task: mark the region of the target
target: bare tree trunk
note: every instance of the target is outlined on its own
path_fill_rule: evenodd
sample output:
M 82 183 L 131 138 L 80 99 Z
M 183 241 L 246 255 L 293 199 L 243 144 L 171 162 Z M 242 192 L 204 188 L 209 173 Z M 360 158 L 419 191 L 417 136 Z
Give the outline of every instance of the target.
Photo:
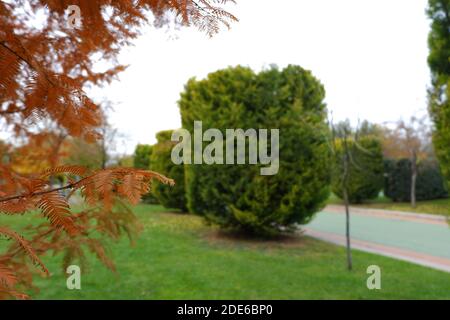
M 348 193 L 346 188 L 344 188 L 344 197 L 346 216 L 346 240 L 347 260 L 347 264 L 348 270 L 352 270 L 352 256 L 351 252 L 350 231 L 350 217 L 349 206 Z
M 106 129 L 104 129 L 103 132 L 103 134 L 101 142 L 101 169 L 106 169 L 106 164 L 108 159 L 107 158 L 106 141 Z
M 107 158 L 106 152 L 103 146 L 102 151 L 101 165 L 101 169 L 106 169 L 106 166 Z
M 344 200 L 345 204 L 346 218 L 346 239 L 347 261 L 347 266 L 349 271 L 353 270 L 352 269 L 352 256 L 351 252 L 350 231 L 350 217 L 349 204 L 348 185 L 349 163 L 349 157 L 346 143 L 344 143 L 345 148 L 344 163 L 343 189 Z
M 412 172 L 411 179 L 411 206 L 414 208 L 416 208 L 416 191 L 417 171 L 417 155 L 415 151 L 414 150 L 412 154 L 411 165 L 411 174 Z

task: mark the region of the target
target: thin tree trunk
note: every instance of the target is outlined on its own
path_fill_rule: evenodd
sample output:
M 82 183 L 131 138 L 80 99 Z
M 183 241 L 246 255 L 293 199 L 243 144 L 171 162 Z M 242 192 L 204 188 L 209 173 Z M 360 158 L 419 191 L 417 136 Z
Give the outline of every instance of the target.
M 347 264 L 348 270 L 352 270 L 352 256 L 351 252 L 350 231 L 350 218 L 349 205 L 348 192 L 346 186 L 343 191 L 344 191 L 344 197 L 346 216 L 346 240 L 347 260 Z
M 411 206 L 414 208 L 416 208 L 416 191 L 417 171 L 417 157 L 416 152 L 413 152 L 411 162 L 411 170 L 412 174 L 411 179 Z
M 344 143 L 345 154 L 344 157 L 344 162 L 343 185 L 343 192 L 345 205 L 346 217 L 346 239 L 347 261 L 347 266 L 349 271 L 353 270 L 352 269 L 352 256 L 351 252 L 350 231 L 350 218 L 349 203 L 348 186 L 349 164 L 350 161 L 348 152 L 348 147 L 346 141 Z
M 103 138 L 101 142 L 101 150 L 102 154 L 101 155 L 101 169 L 106 169 L 107 157 L 106 144 L 105 139 L 106 139 L 104 135 Z M 103 133 L 106 134 L 106 133 L 107 132 Z

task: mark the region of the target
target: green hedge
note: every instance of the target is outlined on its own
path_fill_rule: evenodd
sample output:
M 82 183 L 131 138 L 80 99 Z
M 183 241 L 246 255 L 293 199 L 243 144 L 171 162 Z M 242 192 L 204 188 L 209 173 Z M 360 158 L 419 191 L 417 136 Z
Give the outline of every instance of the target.
M 411 201 L 411 163 L 409 159 L 401 159 L 399 160 L 385 160 L 385 195 L 389 198 L 396 202 L 407 202 Z M 448 197 L 448 194 L 444 179 L 442 175 L 438 164 L 434 161 L 424 161 L 419 163 L 418 168 L 418 172 L 416 184 L 416 199 L 420 201 L 444 198 Z
M 205 80 L 190 79 L 186 86 L 179 102 L 183 127 L 192 133 L 194 121 L 202 121 L 204 131 L 210 128 L 217 128 L 225 135 L 225 128 L 258 129 L 279 129 L 279 139 L 280 161 L 278 174 L 262 176 L 259 169 L 268 165 L 235 164 L 235 165 L 207 164 L 185 165 L 188 206 L 191 212 L 204 216 L 206 220 L 227 229 L 237 229 L 253 234 L 272 234 L 288 229 L 295 224 L 304 224 L 310 221 L 315 213 L 322 208 L 329 194 L 329 150 L 326 142 L 329 132 L 326 123 L 326 107 L 323 101 L 325 96 L 324 88 L 311 73 L 297 66 L 289 66 L 282 70 L 273 68 L 257 73 L 248 68 L 239 66 L 210 73 Z M 248 164 L 248 144 L 246 154 Z
M 380 142 L 377 138 L 369 136 L 363 136 L 358 141 L 359 148 L 353 141 L 348 141 L 348 150 L 352 157 L 352 161 L 349 162 L 348 193 L 350 203 L 360 203 L 366 200 L 377 198 L 383 187 L 383 160 L 382 147 Z M 332 190 L 339 198 L 343 199 L 343 185 L 342 181 L 344 168 L 342 160 L 343 152 L 342 141 L 338 141 L 336 145 L 336 152 L 334 160 L 332 184 Z
M 153 193 L 157 200 L 165 207 L 179 209 L 184 212 L 187 212 L 185 193 L 184 169 L 183 165 L 175 165 L 171 159 L 171 152 L 175 143 L 171 141 L 171 135 L 174 130 L 165 130 L 167 131 L 162 131 L 156 134 L 157 142 L 153 147 L 151 158 L 151 170 L 155 171 L 175 180 L 175 186 L 169 186 L 158 182 L 154 182 L 153 187 Z

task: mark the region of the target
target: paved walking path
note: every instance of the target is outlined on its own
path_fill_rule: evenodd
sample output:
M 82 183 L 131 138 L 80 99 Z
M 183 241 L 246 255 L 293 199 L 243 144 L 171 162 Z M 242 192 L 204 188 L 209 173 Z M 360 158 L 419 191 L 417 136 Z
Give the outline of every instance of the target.
M 387 256 L 450 272 L 450 229 L 445 217 L 440 216 L 371 209 L 351 208 L 351 235 L 353 248 Z M 328 206 L 309 224 L 303 228 L 308 235 L 330 242 L 345 246 L 345 212 L 343 206 Z

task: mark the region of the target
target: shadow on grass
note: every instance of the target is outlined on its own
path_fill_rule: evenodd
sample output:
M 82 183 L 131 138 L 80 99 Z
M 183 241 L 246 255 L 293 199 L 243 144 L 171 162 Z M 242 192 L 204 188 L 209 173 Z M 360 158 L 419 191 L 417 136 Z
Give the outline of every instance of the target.
M 265 237 L 249 234 L 242 231 L 228 230 L 221 230 L 217 228 L 206 233 L 204 236 L 209 243 L 224 246 L 246 246 L 244 247 L 267 249 L 274 248 L 303 248 L 308 246 L 312 241 L 312 239 L 299 233 L 281 234 L 269 237 Z

